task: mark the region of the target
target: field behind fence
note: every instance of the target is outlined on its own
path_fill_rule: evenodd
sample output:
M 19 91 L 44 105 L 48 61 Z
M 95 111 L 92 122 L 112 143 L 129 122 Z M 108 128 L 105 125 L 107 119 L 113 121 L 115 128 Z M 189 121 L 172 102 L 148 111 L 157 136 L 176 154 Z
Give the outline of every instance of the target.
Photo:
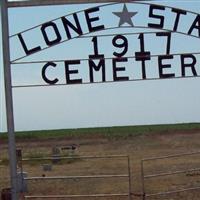
M 33 177 L 37 178 L 28 180 L 28 192 L 24 194 L 28 197 L 35 195 L 77 195 L 81 194 L 85 195 L 100 194 L 128 194 L 129 190 L 128 167 L 126 159 L 108 159 L 104 158 L 100 159 L 82 159 L 88 156 L 100 156 L 106 157 L 112 155 L 124 155 L 130 158 L 131 193 L 133 200 L 142 199 L 142 180 L 141 159 L 156 157 L 200 151 L 200 127 L 198 123 L 193 125 L 165 126 L 134 127 L 136 128 L 128 127 L 93 129 L 71 130 L 64 134 L 64 130 L 58 132 L 58 137 L 55 131 L 43 132 L 33 132 L 28 135 L 28 133 L 20 133 L 17 137 L 17 147 L 22 149 L 24 159 L 29 159 L 23 162 L 23 171 L 27 173 L 28 178 Z M 160 176 L 154 178 L 145 180 L 145 194 L 152 194 L 183 189 L 185 188 L 200 187 L 200 169 L 200 160 L 199 153 L 191 156 L 186 156 L 175 158 L 150 161 L 144 165 L 145 176 L 181 171 L 185 172 L 172 175 Z M 1 162 L 0 167 L 0 190 L 9 186 L 9 170 L 8 165 L 6 135 L 0 136 L 0 158 Z M 200 199 L 200 190 L 193 190 L 172 194 L 160 195 L 151 197 L 147 195 L 146 199 L 151 199 L 196 200 Z M 57 163 L 52 164 L 52 159 L 46 160 L 34 160 L 38 158 L 52 157 L 52 149 L 56 147 L 60 148 L 73 146 L 77 147 L 73 150 L 65 148 L 60 152 L 62 156 L 75 158 L 71 159 L 62 160 Z M 128 199 L 128 195 L 124 196 L 115 196 L 114 199 Z M 51 177 L 73 177 L 69 179 L 48 178 Z M 113 197 L 99 197 L 99 199 L 113 199 Z M 45 166 L 51 166 L 51 170 L 44 170 Z M 85 198 L 88 199 L 97 199 L 93 196 Z M 88 175 L 87 179 L 81 178 Z M 198 169 L 193 171 L 192 169 Z

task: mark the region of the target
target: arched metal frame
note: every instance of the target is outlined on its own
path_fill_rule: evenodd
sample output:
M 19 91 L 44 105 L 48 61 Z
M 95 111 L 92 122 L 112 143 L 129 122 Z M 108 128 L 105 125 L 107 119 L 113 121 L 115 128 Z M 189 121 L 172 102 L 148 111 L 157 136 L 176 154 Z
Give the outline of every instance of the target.
M 7 125 L 9 152 L 10 167 L 12 196 L 12 200 L 18 200 L 19 198 L 17 192 L 17 174 L 16 155 L 15 132 L 14 124 L 13 103 L 11 73 L 10 49 L 9 38 L 9 30 L 8 9 L 11 8 L 25 7 L 36 6 L 40 6 L 61 5 L 72 4 L 95 3 L 133 3 L 134 1 L 135 0 L 130 1 L 126 0 L 117 0 L 113 1 L 107 0 L 37 0 L 15 1 L 1 0 L 1 8 L 2 28 L 3 50 L 4 73 L 5 89 L 6 105 L 7 121 Z M 139 0 L 135 2 L 137 2 L 145 4 L 149 3 L 141 2 Z M 197 55 L 200 52 L 196 52 Z

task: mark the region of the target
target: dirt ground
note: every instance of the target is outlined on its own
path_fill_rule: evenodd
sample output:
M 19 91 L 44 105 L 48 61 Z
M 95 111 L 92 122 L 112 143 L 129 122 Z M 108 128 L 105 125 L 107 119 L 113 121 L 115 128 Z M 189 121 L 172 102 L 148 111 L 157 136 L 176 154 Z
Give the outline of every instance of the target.
M 83 136 L 80 138 L 74 137 L 68 137 L 61 139 L 48 139 L 40 141 L 32 140 L 21 140 L 17 141 L 17 148 L 22 149 L 23 154 L 23 158 L 31 158 L 52 156 L 52 147 L 68 147 L 75 144 L 76 148 L 74 151 L 66 149 L 60 151 L 61 155 L 73 157 L 73 159 L 62 160 L 56 163 L 52 163 L 52 159 L 40 161 L 34 160 L 23 162 L 23 171 L 26 172 L 28 177 L 40 177 L 73 176 L 79 176 L 78 178 L 45 180 L 27 180 L 28 190 L 24 195 L 72 195 L 115 194 L 126 194 L 129 192 L 128 165 L 127 155 L 130 159 L 131 185 L 132 200 L 138 200 L 142 199 L 141 159 L 147 158 L 194 152 L 200 152 L 200 130 L 183 131 L 163 132 L 161 133 L 132 136 L 125 138 L 108 138 L 99 135 L 89 136 Z M 200 187 L 200 170 L 190 170 L 200 168 L 200 153 L 198 154 L 153 161 L 144 162 L 144 176 L 177 171 L 188 171 L 174 175 L 168 175 L 145 179 L 145 194 L 151 194 L 185 189 L 187 188 Z M 7 145 L 4 141 L 0 141 L 0 159 L 2 162 L 0 165 L 0 190 L 5 187 L 9 187 L 9 168 L 5 161 L 7 158 Z M 200 200 L 200 190 L 192 190 L 187 192 L 182 192 L 170 195 L 162 195 L 147 197 L 145 199 L 192 200 Z M 74 199 L 102 199 L 108 200 L 130 199 L 126 196 L 102 197 L 98 198 L 92 197 L 77 197 Z M 85 158 L 82 156 L 112 156 L 123 155 L 125 157 L 99 158 Z M 98 175 L 117 175 L 117 177 L 112 177 L 102 178 Z M 44 166 L 48 164 L 51 168 L 50 171 L 45 171 Z M 82 176 L 89 176 L 90 178 L 83 178 Z M 90 176 L 98 176 L 96 179 Z

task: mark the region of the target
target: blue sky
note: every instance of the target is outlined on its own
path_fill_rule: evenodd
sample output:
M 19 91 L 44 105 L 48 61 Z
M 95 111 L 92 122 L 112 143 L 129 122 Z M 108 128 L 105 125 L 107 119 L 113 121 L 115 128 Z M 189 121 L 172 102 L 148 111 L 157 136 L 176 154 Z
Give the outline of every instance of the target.
M 188 78 L 184 79 L 150 80 L 146 81 L 115 82 L 109 83 L 44 87 L 14 88 L 13 91 L 15 126 L 16 131 L 27 130 L 53 129 L 112 126 L 132 125 L 155 124 L 181 123 L 188 122 L 200 122 L 200 109 L 199 105 L 200 95 L 199 90 L 200 78 Z M 85 9 L 95 5 L 89 4 L 74 6 L 75 5 L 62 6 L 55 6 L 43 7 L 10 9 L 9 13 L 10 25 L 10 35 L 12 35 L 37 25 L 76 11 Z M 91 38 L 84 38 L 69 41 L 30 56 L 20 61 L 55 60 L 62 59 L 75 59 L 86 58 L 92 51 Z M 41 77 L 41 69 L 44 63 L 28 64 L 12 65 L 13 85 L 45 84 Z M 199 52 L 199 39 L 180 34 L 174 33 L 171 46 L 171 53 L 190 53 Z M 111 13 L 114 12 L 120 12 L 123 8 L 123 4 L 103 7 L 99 13 L 101 21 L 106 27 L 110 27 L 114 23 L 118 24 L 118 18 Z M 155 55 L 164 52 L 166 47 L 166 43 L 164 39 L 154 37 L 154 35 L 148 34 L 145 40 L 145 47 Z M 197 1 L 161 1 L 158 3 L 187 10 L 200 13 L 200 3 Z M 139 12 L 134 18 L 134 26 L 141 25 L 148 17 L 146 11 L 148 7 L 139 5 L 127 4 L 128 10 Z M 118 51 L 118 49 L 112 47 L 112 37 L 101 37 L 99 40 L 99 51 L 107 57 L 112 57 L 113 51 Z M 3 85 L 3 75 L 2 52 L 1 55 L 1 119 L 0 132 L 6 131 L 5 108 Z M 13 60 L 25 54 L 15 36 L 11 40 L 11 56 Z M 26 40 L 29 45 L 33 45 L 42 44 L 42 39 L 38 34 L 37 29 L 29 31 L 26 35 Z M 139 43 L 136 36 L 131 35 L 127 37 L 129 45 L 127 56 L 131 56 L 134 52 L 139 50 Z M 157 61 L 155 57 L 148 64 L 148 74 L 149 78 L 157 76 Z M 184 32 L 187 27 L 187 23 L 190 26 L 195 17 L 191 14 L 184 18 L 184 22 L 180 22 L 180 31 Z M 180 67 L 180 60 L 178 56 L 174 56 L 174 59 L 170 63 L 174 72 L 179 75 Z M 146 29 L 122 28 L 113 30 L 123 33 L 146 32 Z M 63 63 L 59 63 L 56 72 L 54 71 L 48 75 L 53 77 L 57 76 L 63 79 Z M 173 15 L 170 13 L 170 9 L 166 9 L 165 16 L 165 23 L 166 27 L 170 27 Z M 124 76 L 131 75 L 132 65 L 136 66 L 135 61 L 131 60 L 126 66 L 128 71 L 120 73 Z M 85 77 L 87 73 L 84 68 L 87 64 L 83 62 L 79 67 L 80 75 Z M 197 70 L 200 75 L 200 55 L 197 55 Z M 96 34 L 112 34 L 114 31 L 106 30 Z M 139 77 L 140 75 L 138 68 L 135 67 L 134 75 Z M 81 24 L 84 24 L 83 18 L 80 13 L 80 18 Z M 110 65 L 109 61 L 106 65 Z

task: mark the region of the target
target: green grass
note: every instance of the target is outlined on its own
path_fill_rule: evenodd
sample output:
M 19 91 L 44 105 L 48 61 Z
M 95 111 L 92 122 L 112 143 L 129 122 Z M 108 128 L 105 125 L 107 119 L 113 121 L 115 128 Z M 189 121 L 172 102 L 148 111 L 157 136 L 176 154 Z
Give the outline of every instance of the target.
M 32 131 L 20 132 L 16 132 L 16 139 L 45 139 L 49 138 L 51 139 L 55 138 L 74 137 L 98 135 L 107 137 L 109 138 L 135 136 L 135 135 L 144 134 L 166 132 L 180 130 L 193 130 L 200 129 L 200 123 L 191 123 L 187 124 L 182 124 L 160 125 L 156 125 L 134 126 L 115 127 L 95 128 L 90 128 L 74 129 L 52 130 Z M 0 139 L 7 139 L 7 133 L 1 133 L 0 135 Z

